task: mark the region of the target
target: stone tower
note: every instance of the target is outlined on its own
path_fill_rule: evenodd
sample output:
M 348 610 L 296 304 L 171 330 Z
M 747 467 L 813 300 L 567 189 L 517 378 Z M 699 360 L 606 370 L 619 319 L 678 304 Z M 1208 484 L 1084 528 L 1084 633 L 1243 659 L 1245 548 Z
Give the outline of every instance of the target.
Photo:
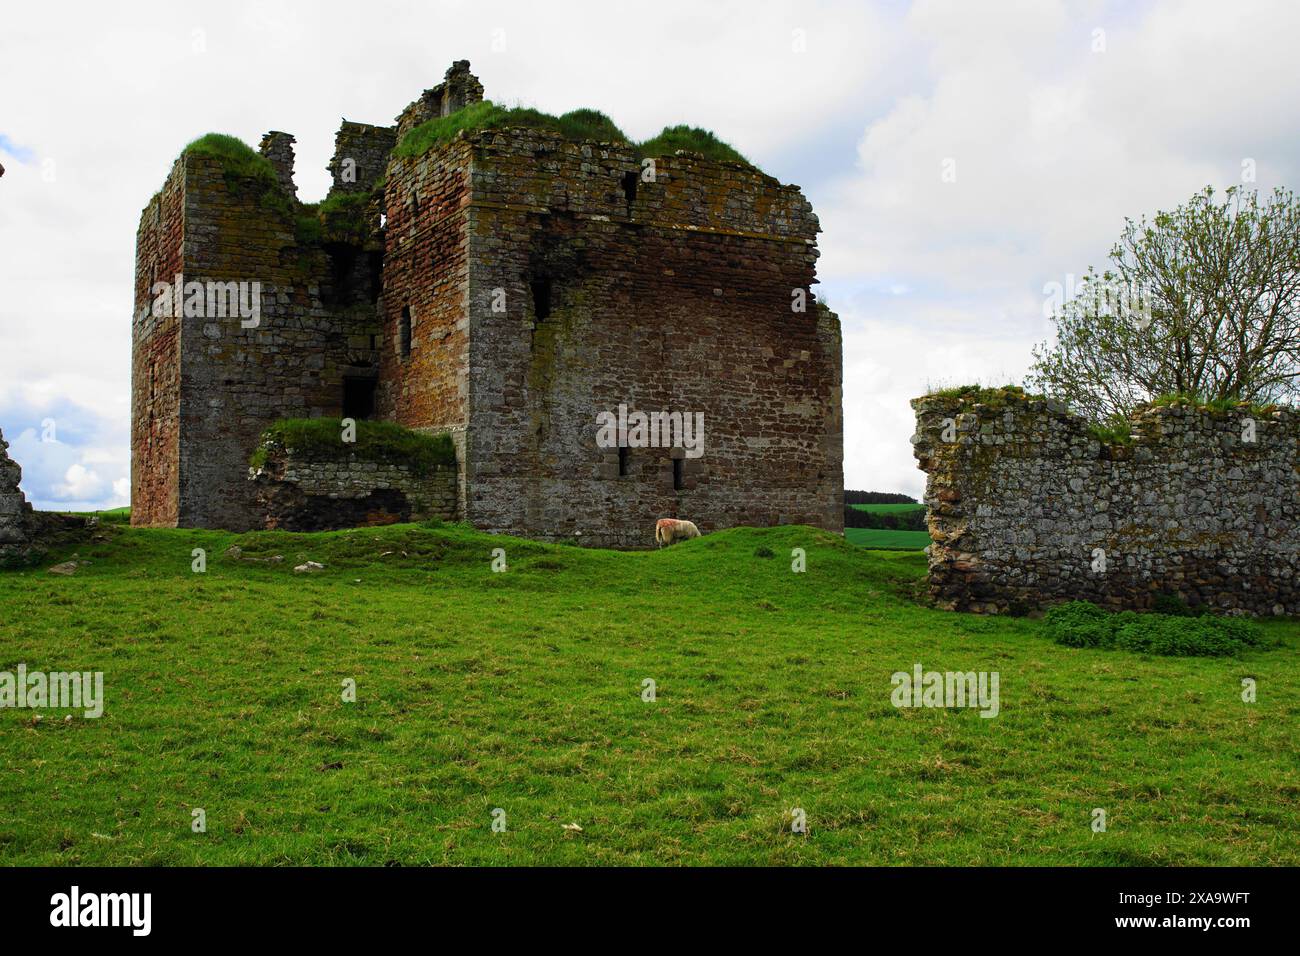
M 838 319 L 814 298 L 817 218 L 797 187 L 783 185 L 746 164 L 685 153 L 645 157 L 628 143 L 575 141 L 543 128 L 468 129 L 418 155 L 392 155 L 393 147 L 414 127 L 481 100 L 483 87 L 459 60 L 441 83 L 405 108 L 393 128 L 344 122 L 330 166 L 336 195 L 353 193 L 362 217 L 308 236 L 282 173 L 286 134 L 269 134 L 263 148 L 277 172 L 277 185 L 239 183 L 209 157 L 184 154 L 142 219 L 138 242 L 133 397 L 133 522 L 253 528 L 260 522 L 246 483 L 247 461 L 261 430 L 277 418 L 366 414 L 429 432 L 450 432 L 459 450 L 460 516 L 482 529 L 611 546 L 647 546 L 656 517 L 689 517 L 703 529 L 793 522 L 842 529 L 841 343 Z M 156 276 L 263 283 L 260 323 L 150 315 L 146 295 Z M 599 441 L 599 417 L 625 412 L 703 417 L 703 453 L 620 439 L 618 448 Z

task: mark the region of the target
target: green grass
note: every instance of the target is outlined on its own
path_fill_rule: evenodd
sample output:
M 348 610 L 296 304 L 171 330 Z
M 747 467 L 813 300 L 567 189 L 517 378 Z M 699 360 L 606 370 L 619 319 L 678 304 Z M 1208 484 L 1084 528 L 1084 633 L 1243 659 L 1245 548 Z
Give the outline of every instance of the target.
M 1256 416 L 1264 416 L 1275 410 L 1278 405 L 1246 402 L 1231 397 L 1213 398 L 1187 393 L 1166 393 L 1156 397 L 1145 405 L 1152 407 L 1162 407 L 1176 405 L 1184 405 L 1216 413 L 1241 412 Z
M 850 543 L 864 548 L 883 550 L 922 550 L 930 544 L 929 532 L 907 530 L 868 528 L 845 528 L 845 537 Z
M 679 149 L 703 154 L 706 159 L 752 165 L 745 157 L 728 144 L 718 139 L 712 132 L 696 127 L 679 125 L 665 128 L 656 136 L 637 145 L 638 153 L 644 157 L 657 157 L 670 155 Z
M 615 142 L 627 142 L 627 138 L 608 116 L 596 110 L 578 109 L 557 117 L 535 109 L 522 107 L 504 107 L 487 99 L 465 107 L 447 116 L 432 119 L 410 130 L 392 151 L 395 157 L 414 157 L 451 140 L 461 131 L 506 128 L 539 128 L 558 132 L 570 139 Z
M 1086 601 L 1074 601 L 1050 609 L 1044 617 L 1048 633 L 1059 643 L 1074 647 L 1107 647 L 1147 653 L 1180 656 L 1224 656 L 1239 655 L 1250 648 L 1264 645 L 1264 633 L 1254 622 L 1236 618 L 1213 616 L 1197 616 L 1189 621 L 1192 612 L 1183 604 L 1176 614 L 1161 613 L 1111 612 Z
M 411 129 L 393 150 L 393 157 L 417 157 L 435 147 L 451 141 L 459 132 L 505 128 L 539 128 L 556 132 L 573 141 L 630 142 L 620 128 L 605 114 L 593 109 L 579 109 L 557 116 L 531 108 L 502 106 L 486 100 L 465 107 L 447 116 L 433 119 Z M 740 153 L 707 130 L 680 125 L 665 128 L 656 136 L 634 146 L 637 157 L 657 157 L 670 155 L 678 149 L 702 153 L 707 159 L 752 165 Z
M 219 160 L 227 176 L 252 178 L 271 186 L 278 182 L 274 168 L 268 159 L 238 138 L 227 134 L 209 133 L 192 141 L 182 150 L 186 154 L 207 156 Z
M 0 709 L 0 864 L 1007 864 L 1300 864 L 1300 776 L 1295 729 L 1300 710 L 1297 624 L 1280 620 L 1263 626 L 1283 647 L 1236 658 L 1170 658 L 1056 645 L 1038 620 L 985 618 L 937 611 L 921 605 L 922 555 L 863 551 L 833 535 L 801 527 L 724 531 L 659 551 L 618 553 L 487 536 L 459 527 L 399 526 L 320 534 L 102 528 L 72 578 L 35 570 L 0 574 L 0 669 L 103 670 L 107 703 L 101 720 Z M 890 674 L 919 662 L 933 670 L 997 670 L 1002 714 L 986 720 L 969 710 L 894 709 Z M 1242 677 L 1258 680 L 1259 703 L 1240 701 Z M 324 572 L 294 575 L 292 565 L 309 558 L 326 564 Z M 808 835 L 789 830 L 794 807 L 807 811 Z M 794 547 L 807 549 L 807 573 L 790 573 Z M 207 549 L 207 573 L 191 572 L 192 548 Z M 1092 808 L 1106 808 L 1108 832 L 1091 832 Z M 206 810 L 207 833 L 191 833 L 191 809 Z M 508 571 L 489 570 L 494 547 L 506 549 Z M 495 807 L 507 810 L 507 832 L 490 830 Z M 643 679 L 657 681 L 657 702 L 641 701 Z M 340 700 L 343 680 L 356 680 L 357 703 Z
M 455 446 L 448 434 L 431 435 L 408 429 L 394 423 L 378 421 L 356 421 L 355 442 L 342 441 L 343 430 L 340 419 L 316 418 L 278 420 L 263 433 L 262 439 L 250 459 L 250 466 L 256 469 L 263 467 L 272 451 L 287 449 L 300 457 L 315 459 L 342 459 L 354 456 L 362 460 L 385 461 L 413 465 L 418 471 L 428 472 L 437 467 L 455 464 Z
M 853 504 L 849 506 L 856 510 L 874 514 L 895 514 L 908 513 L 925 509 L 925 505 L 921 503 L 877 503 L 873 504 Z

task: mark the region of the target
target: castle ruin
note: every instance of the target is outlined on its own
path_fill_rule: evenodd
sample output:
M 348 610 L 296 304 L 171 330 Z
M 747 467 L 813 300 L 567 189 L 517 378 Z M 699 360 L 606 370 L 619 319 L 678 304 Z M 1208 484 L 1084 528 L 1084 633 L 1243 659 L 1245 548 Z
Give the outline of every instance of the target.
M 656 517 L 688 517 L 704 529 L 797 523 L 842 530 L 841 342 L 838 318 L 814 298 L 817 219 L 802 193 L 746 165 L 683 151 L 647 158 L 626 142 L 578 141 L 544 128 L 468 128 L 418 154 L 393 150 L 413 129 L 481 101 L 483 88 L 462 60 L 387 127 L 343 121 L 329 167 L 334 184 L 315 222 L 295 196 L 293 136 L 277 131 L 264 136 L 260 152 L 276 171 L 273 180 L 244 175 L 214 156 L 187 149 L 142 214 L 137 239 L 132 374 L 132 524 L 249 530 L 267 525 L 248 475 L 250 456 L 267 426 L 286 418 L 372 418 L 454 438 L 457 461 L 455 516 L 483 530 L 617 547 L 647 547 Z M 621 408 L 704 416 L 704 451 L 598 443 L 598 415 Z M 158 288 L 179 278 L 207 289 L 200 310 L 158 308 Z M 260 294 L 255 315 L 235 309 L 231 299 L 254 282 Z
M 919 466 L 927 472 L 930 595 L 943 608 L 990 613 L 1022 613 L 1067 600 L 1086 600 L 1114 608 L 1153 609 L 1168 599 L 1196 608 L 1270 615 L 1300 614 L 1298 506 L 1300 495 L 1300 419 L 1292 408 L 1209 408 L 1184 402 L 1146 407 L 1131 417 L 1128 436 L 1099 435 L 1061 403 L 1011 389 L 969 390 L 963 394 L 937 393 L 913 400 L 918 429 L 912 440 Z

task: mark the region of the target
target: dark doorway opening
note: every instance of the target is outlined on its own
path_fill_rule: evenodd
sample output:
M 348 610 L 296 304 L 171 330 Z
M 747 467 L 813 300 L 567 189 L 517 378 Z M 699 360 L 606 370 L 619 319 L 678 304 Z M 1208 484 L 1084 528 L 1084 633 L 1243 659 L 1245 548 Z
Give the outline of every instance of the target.
M 622 178 L 622 184 L 627 204 L 630 206 L 635 202 L 637 191 L 637 185 L 639 177 L 638 173 L 634 171 L 627 171 Z
M 374 411 L 375 395 L 377 380 L 374 376 L 346 376 L 343 380 L 343 417 L 364 420 L 370 418 Z

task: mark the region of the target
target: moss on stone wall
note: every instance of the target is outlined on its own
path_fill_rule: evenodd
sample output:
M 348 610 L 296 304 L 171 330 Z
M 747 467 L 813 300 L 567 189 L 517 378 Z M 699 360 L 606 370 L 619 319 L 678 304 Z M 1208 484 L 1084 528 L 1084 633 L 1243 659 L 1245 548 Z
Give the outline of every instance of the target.
M 447 433 L 432 435 L 411 430 L 390 422 L 356 421 L 356 442 L 344 442 L 341 419 L 315 418 L 280 420 L 264 431 L 260 442 L 249 461 L 253 470 L 261 469 L 273 454 L 287 454 L 294 457 L 321 460 L 339 460 L 354 458 L 406 465 L 421 473 L 428 472 L 438 467 L 455 465 L 456 457 L 453 441 Z

